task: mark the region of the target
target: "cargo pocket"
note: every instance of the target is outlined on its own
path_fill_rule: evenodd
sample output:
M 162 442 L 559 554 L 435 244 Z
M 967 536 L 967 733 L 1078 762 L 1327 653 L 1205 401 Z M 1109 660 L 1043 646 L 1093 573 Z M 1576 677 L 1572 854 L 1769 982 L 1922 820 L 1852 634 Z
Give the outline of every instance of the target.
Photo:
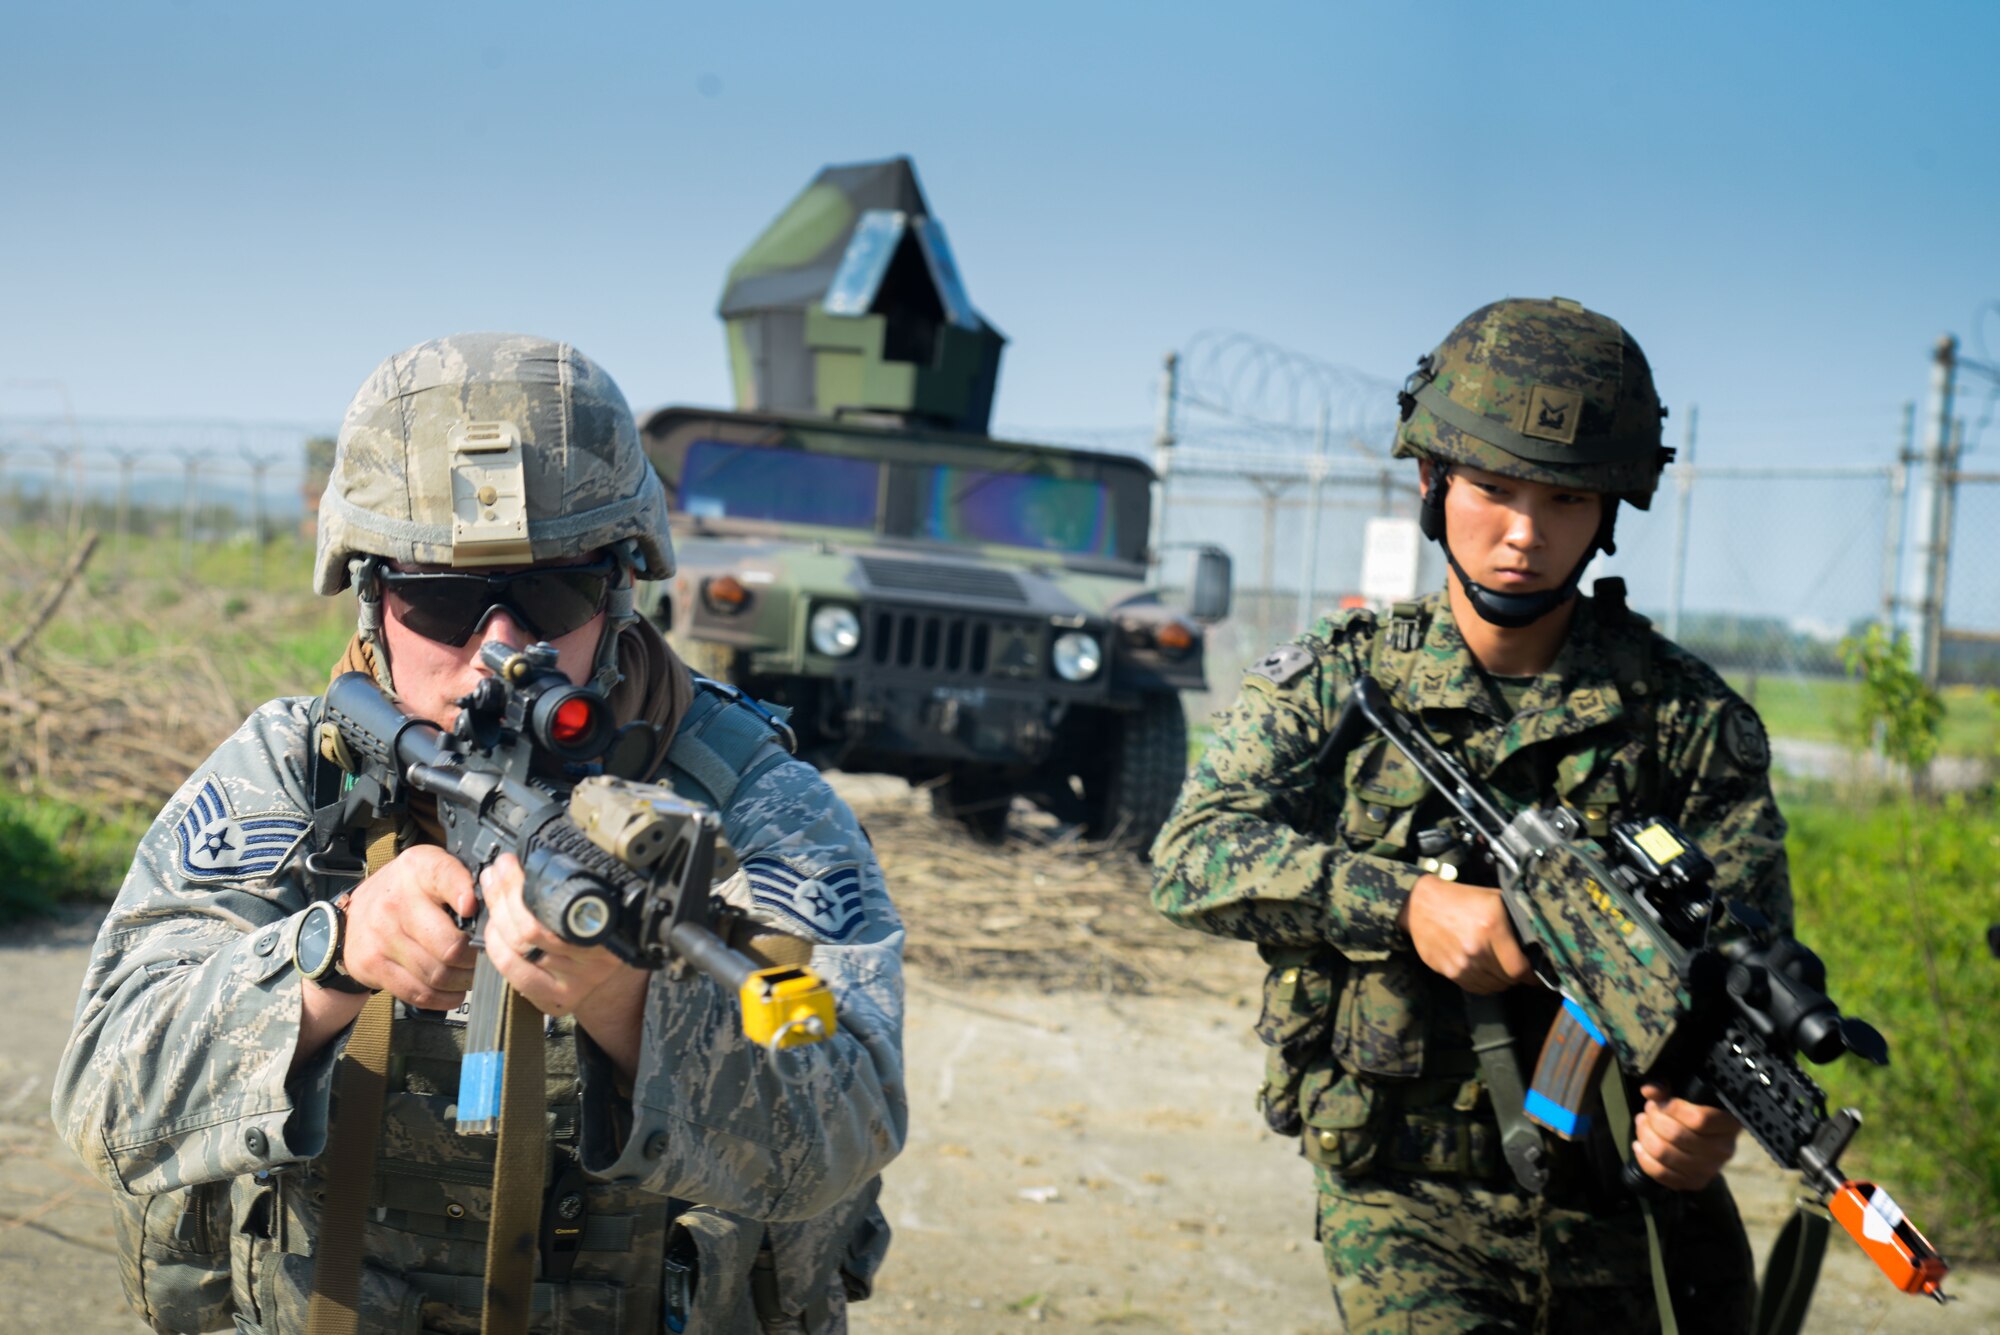
M 1346 959 L 1331 950 L 1295 948 L 1267 948 L 1264 955 L 1270 965 L 1264 982 L 1262 1008 L 1254 1032 L 1270 1048 L 1258 1101 L 1268 1125 L 1280 1135 L 1300 1135 L 1302 1125 L 1299 1101 L 1300 1085 L 1307 1067 L 1325 1058 L 1331 1047 L 1335 998 L 1346 970 Z
M 315 1270 L 314 1257 L 272 1251 L 262 1258 L 255 1284 L 260 1326 L 268 1332 L 306 1331 Z M 422 1295 L 401 1277 L 365 1263 L 361 1265 L 356 1330 L 397 1335 L 417 1335 L 421 1328 Z
M 665 1329 L 678 1335 L 733 1335 L 758 1329 L 758 1316 L 752 1294 L 752 1276 L 764 1236 L 763 1226 L 708 1207 L 695 1207 L 677 1216 L 670 1227 L 666 1252 L 669 1271 L 663 1295 Z
M 1425 970 L 1413 953 L 1370 952 L 1373 958 L 1350 957 L 1346 984 L 1341 991 L 1332 1034 L 1332 1055 L 1344 1069 L 1386 1079 L 1415 1079 L 1422 1071 L 1424 1059 Z
M 1364 1175 L 1379 1165 L 1382 1146 L 1381 1089 L 1329 1064 L 1307 1071 L 1300 1092 L 1304 1126 L 1302 1153 L 1309 1161 L 1342 1178 Z
M 158 1332 L 210 1331 L 231 1325 L 228 1181 L 204 1184 L 155 1195 L 114 1194 L 114 1220 L 125 1300 Z
M 1402 753 L 1382 740 L 1374 744 L 1358 746 L 1346 765 L 1345 780 L 1346 799 L 1342 810 L 1342 833 L 1354 851 L 1382 855 L 1414 846 L 1411 816 L 1430 790 L 1429 784 Z

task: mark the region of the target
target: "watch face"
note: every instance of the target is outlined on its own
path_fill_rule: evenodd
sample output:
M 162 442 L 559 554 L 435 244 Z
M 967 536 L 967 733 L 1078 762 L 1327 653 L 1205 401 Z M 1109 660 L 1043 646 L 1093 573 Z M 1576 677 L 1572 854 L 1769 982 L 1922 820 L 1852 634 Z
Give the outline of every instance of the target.
M 308 978 L 316 978 L 327 968 L 334 945 L 334 926 L 333 911 L 329 905 L 321 903 L 312 906 L 300 924 L 294 948 L 294 964 Z

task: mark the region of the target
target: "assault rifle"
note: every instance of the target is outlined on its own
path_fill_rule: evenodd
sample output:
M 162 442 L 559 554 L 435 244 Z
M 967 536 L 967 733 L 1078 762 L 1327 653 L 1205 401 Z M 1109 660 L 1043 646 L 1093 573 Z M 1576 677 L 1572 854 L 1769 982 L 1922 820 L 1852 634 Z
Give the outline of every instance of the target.
M 1886 1066 L 1888 1044 L 1873 1026 L 1841 1014 L 1825 993 L 1824 967 L 1818 957 L 1748 905 L 1719 903 L 1712 891 L 1713 864 L 1673 823 L 1659 819 L 1614 821 L 1607 843 L 1590 837 L 1579 815 L 1565 807 L 1528 808 L 1512 818 L 1365 674 L 1343 708 L 1325 754 L 1345 754 L 1372 724 L 1458 813 L 1455 821 L 1422 836 L 1420 846 L 1433 857 L 1455 844 L 1469 846 L 1494 863 L 1507 912 L 1541 979 L 1564 997 L 1524 1099 L 1527 1118 L 1565 1140 L 1588 1134 L 1591 1101 L 1610 1058 L 1626 1073 L 1669 1083 L 1682 1098 L 1723 1107 L 1784 1168 L 1800 1172 L 1806 1185 L 1899 1288 L 1944 1301 L 1945 1262 L 1881 1187 L 1844 1177 L 1837 1162 L 1862 1121 L 1855 1108 L 1827 1115 L 1825 1095 L 1796 1059 L 1825 1064 L 1847 1051 Z M 1540 1149 L 1512 1143 L 1506 1152 L 1518 1175 L 1536 1168 Z M 1710 944 L 1709 929 L 1727 915 L 1738 931 L 1726 944 Z M 1653 1185 L 1630 1163 L 1625 1180 L 1637 1192 Z
M 614 728 L 605 696 L 591 687 L 574 685 L 556 668 L 556 651 L 545 643 L 518 650 L 490 642 L 479 653 L 490 672 L 465 698 L 452 731 L 405 715 L 365 673 L 344 673 L 328 690 L 319 744 L 349 773 L 340 819 L 349 829 L 405 809 L 413 792 L 433 794 L 446 849 L 476 875 L 505 852 L 517 855 L 525 873 L 524 903 L 546 929 L 579 946 L 604 946 L 629 965 L 649 969 L 694 967 L 741 998 L 745 1035 L 771 1052 L 824 1039 L 835 1030 L 831 993 L 817 976 L 802 966 L 765 967 L 727 944 L 716 925 L 735 911 L 710 898 L 721 826 L 717 813 L 632 777 L 651 758 L 655 733 L 646 724 Z M 504 1069 L 505 981 L 481 949 L 467 1003 L 467 1027 L 456 1126 L 465 1135 L 496 1131 Z M 474 946 L 482 946 L 483 905 L 467 926 Z

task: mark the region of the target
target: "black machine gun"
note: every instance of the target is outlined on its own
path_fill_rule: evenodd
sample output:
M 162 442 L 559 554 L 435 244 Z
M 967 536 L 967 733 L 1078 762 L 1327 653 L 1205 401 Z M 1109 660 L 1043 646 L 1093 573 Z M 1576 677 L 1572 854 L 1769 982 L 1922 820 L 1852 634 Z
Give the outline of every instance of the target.
M 1847 1051 L 1886 1066 L 1887 1042 L 1871 1025 L 1842 1015 L 1825 993 L 1824 967 L 1816 955 L 1747 905 L 1719 903 L 1712 892 L 1713 863 L 1668 820 L 1617 821 L 1605 843 L 1590 836 L 1578 814 L 1564 807 L 1530 808 L 1512 817 L 1366 674 L 1356 683 L 1327 745 L 1327 754 L 1345 754 L 1369 725 L 1383 734 L 1458 814 L 1435 843 L 1468 845 L 1494 863 L 1507 912 L 1541 980 L 1564 996 L 1524 1099 L 1527 1118 L 1565 1140 L 1588 1133 L 1590 1103 L 1610 1058 L 1629 1074 L 1670 1083 L 1684 1099 L 1723 1107 L 1784 1168 L 1800 1172 L 1806 1185 L 1899 1288 L 1943 1300 L 1947 1264 L 1882 1188 L 1844 1177 L 1837 1162 L 1862 1121 L 1854 1108 L 1828 1116 L 1825 1095 L 1796 1059 L 1825 1064 Z M 1727 915 L 1737 932 L 1726 944 L 1710 944 L 1709 929 Z M 1626 1182 L 1637 1191 L 1652 1184 L 1630 1164 Z
M 451 732 L 403 713 L 365 673 L 344 673 L 328 690 L 319 744 L 349 773 L 340 818 L 349 829 L 406 809 L 413 793 L 433 794 L 446 849 L 476 875 L 506 852 L 518 856 L 525 873 L 524 903 L 544 927 L 575 945 L 606 947 L 628 964 L 648 969 L 694 967 L 740 997 L 746 1036 L 772 1052 L 826 1038 L 836 1027 L 831 993 L 820 979 L 804 966 L 765 967 L 727 943 L 716 925 L 734 911 L 711 898 L 721 825 L 716 812 L 632 777 L 652 756 L 656 733 L 645 724 L 615 728 L 603 693 L 571 683 L 556 667 L 556 650 L 544 643 L 522 649 L 487 643 L 479 656 L 491 674 L 457 702 L 462 708 Z M 504 1069 L 505 981 L 481 949 L 467 1003 L 467 1030 L 456 1119 L 460 1133 L 489 1134 L 496 1130 Z M 479 947 L 484 906 L 467 926 Z

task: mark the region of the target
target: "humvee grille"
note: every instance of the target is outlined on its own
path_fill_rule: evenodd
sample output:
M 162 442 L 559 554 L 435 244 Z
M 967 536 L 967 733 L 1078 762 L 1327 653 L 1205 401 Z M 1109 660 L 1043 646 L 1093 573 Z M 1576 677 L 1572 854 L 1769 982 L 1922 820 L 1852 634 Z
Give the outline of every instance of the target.
M 972 597 L 1019 604 L 1028 601 L 1017 579 L 1009 572 L 972 566 L 921 563 L 873 557 L 859 557 L 859 564 L 868 582 L 879 589 L 963 597 Z
M 1042 641 L 1046 629 L 1039 623 L 938 612 L 876 608 L 869 615 L 868 656 L 875 667 L 918 671 L 937 676 L 1019 678 L 1041 676 Z

